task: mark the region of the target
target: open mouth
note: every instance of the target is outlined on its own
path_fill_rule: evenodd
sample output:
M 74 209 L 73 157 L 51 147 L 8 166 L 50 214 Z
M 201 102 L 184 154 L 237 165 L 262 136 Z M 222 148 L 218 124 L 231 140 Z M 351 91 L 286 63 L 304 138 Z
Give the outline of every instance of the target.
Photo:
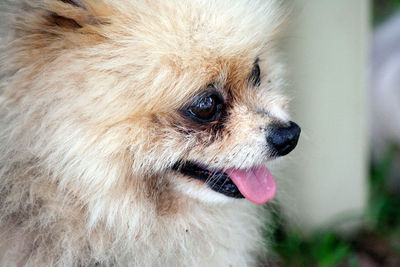
M 257 204 L 263 204 L 274 197 L 276 190 L 276 183 L 268 169 L 263 166 L 258 166 L 247 169 L 239 169 L 231 168 L 226 170 L 225 172 L 221 170 L 210 170 L 200 164 L 189 161 L 184 163 L 179 162 L 173 166 L 173 169 L 180 172 L 185 175 L 204 182 L 213 190 L 229 197 L 238 198 L 245 198 Z
M 227 174 L 221 171 L 211 171 L 201 167 L 199 165 L 192 162 L 187 162 L 183 164 L 175 164 L 173 168 L 183 174 L 193 178 L 197 179 L 206 183 L 210 186 L 211 189 L 219 193 L 221 193 L 229 197 L 238 198 L 245 198 L 241 193 L 236 185 L 235 185 Z

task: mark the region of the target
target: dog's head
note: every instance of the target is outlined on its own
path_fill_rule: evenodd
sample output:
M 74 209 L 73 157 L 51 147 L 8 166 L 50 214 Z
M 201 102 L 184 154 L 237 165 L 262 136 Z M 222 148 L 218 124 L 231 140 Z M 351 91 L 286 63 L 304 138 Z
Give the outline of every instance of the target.
M 23 64 L 30 81 L 26 94 L 33 98 L 29 114 L 40 114 L 42 125 L 36 132 L 43 131 L 33 153 L 47 157 L 48 166 L 57 166 L 59 173 L 74 173 L 97 185 L 116 184 L 119 178 L 111 181 L 107 176 L 116 165 L 124 173 L 115 171 L 115 176 L 142 181 L 156 177 L 157 184 L 167 185 L 168 190 L 206 201 L 215 201 L 246 197 L 253 202 L 261 204 L 272 198 L 276 189 L 275 182 L 265 165 L 268 161 L 287 154 L 296 147 L 301 129 L 286 114 L 287 99 L 278 93 L 285 85 L 283 69 L 275 48 L 281 26 L 285 18 L 281 11 L 282 7 L 274 0 L 249 0 L 124 1 L 53 0 L 27 4 L 29 12 L 22 18 L 17 18 L 16 35 L 24 36 L 15 48 L 14 64 Z M 31 54 L 22 54 L 18 47 L 23 47 Z M 41 98 L 40 106 L 36 101 Z

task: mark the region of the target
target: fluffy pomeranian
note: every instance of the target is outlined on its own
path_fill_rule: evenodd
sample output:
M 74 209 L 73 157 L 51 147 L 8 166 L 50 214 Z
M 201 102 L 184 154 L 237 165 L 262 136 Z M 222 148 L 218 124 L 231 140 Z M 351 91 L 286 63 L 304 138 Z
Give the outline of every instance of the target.
M 300 133 L 300 126 L 290 121 L 286 111 L 287 101 L 278 91 L 285 86 L 284 69 L 275 50 L 280 31 L 286 17 L 280 2 L 275 0 L 21 0 L 2 5 L 0 95 L 0 266 L 253 266 L 264 247 L 260 231 L 265 222 L 261 204 L 275 197 L 276 183 L 266 166 L 267 162 L 290 152 L 296 146 Z

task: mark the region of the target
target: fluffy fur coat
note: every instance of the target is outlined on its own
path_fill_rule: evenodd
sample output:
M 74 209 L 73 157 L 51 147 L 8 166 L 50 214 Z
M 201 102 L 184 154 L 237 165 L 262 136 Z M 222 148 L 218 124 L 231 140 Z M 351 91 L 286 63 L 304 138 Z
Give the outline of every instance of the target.
M 254 266 L 265 246 L 262 242 L 261 228 L 265 224 L 263 208 L 243 199 L 230 199 L 211 191 L 203 185 L 178 176 L 170 168 L 180 158 L 198 158 L 220 167 L 241 164 L 245 167 L 258 162 L 266 155 L 256 146 L 258 140 L 249 124 L 259 122 L 262 116 L 243 105 L 232 111 L 232 127 L 230 133 L 206 138 L 202 129 L 192 129 L 182 122 L 176 112 L 185 101 L 210 81 L 229 84 L 231 88 L 242 87 L 255 59 L 259 57 L 263 68 L 262 81 L 263 94 L 243 98 L 241 103 L 258 102 L 276 118 L 287 120 L 285 99 L 276 91 L 285 85 L 283 71 L 275 50 L 275 42 L 284 19 L 278 1 L 266 0 L 161 0 L 23 0 L 1 5 L 0 116 L 0 266 Z

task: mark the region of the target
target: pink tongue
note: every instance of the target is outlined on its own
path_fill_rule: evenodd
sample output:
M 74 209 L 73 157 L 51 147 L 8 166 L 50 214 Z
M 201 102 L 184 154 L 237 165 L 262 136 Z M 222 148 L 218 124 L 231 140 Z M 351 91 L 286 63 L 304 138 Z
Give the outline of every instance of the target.
M 244 197 L 253 202 L 257 204 L 263 204 L 274 197 L 276 192 L 276 184 L 274 179 L 269 171 L 266 167 L 260 166 L 246 170 L 234 169 L 232 168 L 224 171 L 229 175 L 233 182 L 238 188 Z

